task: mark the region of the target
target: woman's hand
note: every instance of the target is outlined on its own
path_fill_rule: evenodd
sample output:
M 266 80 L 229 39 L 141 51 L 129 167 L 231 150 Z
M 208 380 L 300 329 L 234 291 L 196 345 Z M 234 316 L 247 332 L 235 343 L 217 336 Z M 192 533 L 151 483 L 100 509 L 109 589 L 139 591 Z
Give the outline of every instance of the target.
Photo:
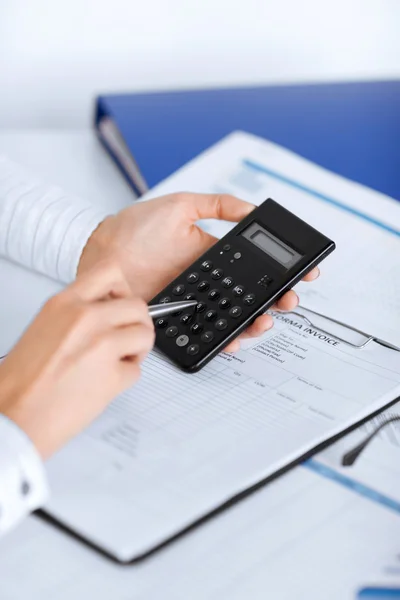
M 144 300 L 132 298 L 129 286 L 118 265 L 100 262 L 67 289 L 48 301 L 42 310 L 15 347 L 0 366 L 0 411 L 18 424 L 31 439 L 43 458 L 47 458 L 92 421 L 116 395 L 134 383 L 140 376 L 140 364 L 154 344 L 154 327 Z
M 79 272 L 83 272 L 106 257 L 112 256 L 121 267 L 134 293 L 148 301 L 152 298 L 218 240 L 194 224 L 200 219 L 212 218 L 238 222 L 249 214 L 256 206 L 228 195 L 179 193 L 136 204 L 111 217 L 107 218 L 92 235 L 81 257 Z M 257 319 L 241 337 L 252 336 L 259 336 L 273 325 L 272 316 L 264 315 Z M 294 291 L 290 291 L 279 300 L 276 308 L 283 310 L 292 310 L 298 305 L 298 297 Z M 233 351 L 239 348 L 240 341 L 234 340 L 225 350 Z M 319 273 L 317 268 L 308 274 L 305 280 L 310 281 L 316 278 Z

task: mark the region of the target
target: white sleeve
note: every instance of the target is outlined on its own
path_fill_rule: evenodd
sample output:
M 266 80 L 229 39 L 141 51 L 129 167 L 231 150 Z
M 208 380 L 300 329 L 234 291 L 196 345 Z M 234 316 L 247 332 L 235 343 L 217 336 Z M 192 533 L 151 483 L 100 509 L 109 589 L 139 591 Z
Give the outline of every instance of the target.
M 0 255 L 62 282 L 69 283 L 75 278 L 81 254 L 91 234 L 107 215 L 104 211 L 97 209 L 89 202 L 65 193 L 57 187 L 44 184 L 21 167 L 0 155 Z
M 12 528 L 29 513 L 43 505 L 48 497 L 48 489 L 44 467 L 41 459 L 34 446 L 21 429 L 12 421 L 0 414 L 0 536 Z

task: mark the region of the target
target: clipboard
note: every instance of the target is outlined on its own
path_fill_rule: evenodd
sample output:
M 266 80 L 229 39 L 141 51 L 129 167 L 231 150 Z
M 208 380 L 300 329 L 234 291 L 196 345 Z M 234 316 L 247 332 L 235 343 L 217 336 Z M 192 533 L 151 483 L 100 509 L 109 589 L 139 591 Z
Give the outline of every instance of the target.
M 254 481 L 239 491 L 232 489 L 231 493 L 220 499 L 214 506 L 203 511 L 199 510 L 193 519 L 184 521 L 170 534 L 162 536 L 153 544 L 145 548 L 129 558 L 122 558 L 117 556 L 100 542 L 81 532 L 62 518 L 45 510 L 39 511 L 38 515 L 43 519 L 57 526 L 119 564 L 132 564 L 137 563 L 149 557 L 158 551 L 224 511 L 246 497 L 289 471 L 294 467 L 307 460 L 370 420 L 375 417 L 398 401 L 398 397 L 386 399 L 384 405 L 371 412 L 366 416 L 360 418 L 349 426 L 345 425 L 339 432 L 328 433 L 328 437 L 320 442 L 316 440 L 314 445 L 293 459 L 288 458 L 288 462 L 265 476 L 261 472 L 259 478 L 254 476 Z M 356 345 L 343 338 L 342 343 L 358 351 L 362 352 L 364 348 L 374 341 L 374 337 L 355 330 L 358 333 L 365 335 L 366 339 L 360 344 Z M 304 318 L 303 314 L 292 311 L 284 314 L 292 314 Z M 317 316 L 329 320 L 326 316 L 311 311 Z M 354 329 L 340 322 L 340 326 L 353 330 Z M 337 338 L 336 334 L 326 332 L 331 336 Z M 319 331 L 323 331 L 322 327 L 316 326 Z M 312 324 L 312 318 L 305 317 Z M 389 346 L 389 350 L 398 350 Z M 303 306 L 301 310 L 308 311 Z

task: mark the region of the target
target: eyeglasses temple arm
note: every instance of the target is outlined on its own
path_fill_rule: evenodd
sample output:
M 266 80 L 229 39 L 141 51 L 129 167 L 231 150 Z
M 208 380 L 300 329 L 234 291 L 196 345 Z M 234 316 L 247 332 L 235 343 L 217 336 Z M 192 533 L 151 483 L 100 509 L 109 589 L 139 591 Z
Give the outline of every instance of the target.
M 363 451 L 369 444 L 376 435 L 384 428 L 389 424 L 396 421 L 400 421 L 400 414 L 389 418 L 378 426 L 367 438 L 352 449 L 343 455 L 342 460 L 342 466 L 352 466 Z

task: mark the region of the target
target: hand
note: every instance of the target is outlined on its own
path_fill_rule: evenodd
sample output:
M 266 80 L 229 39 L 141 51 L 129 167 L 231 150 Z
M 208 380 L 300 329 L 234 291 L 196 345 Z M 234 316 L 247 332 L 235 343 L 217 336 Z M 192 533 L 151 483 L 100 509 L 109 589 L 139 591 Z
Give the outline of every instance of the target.
M 0 366 L 0 411 L 18 424 L 31 439 L 43 458 L 47 458 L 92 421 L 114 397 L 137 380 L 140 374 L 140 364 L 154 343 L 154 327 L 144 300 L 131 298 L 130 289 L 118 266 L 99 263 L 95 268 L 79 278 L 67 289 L 48 301 L 40 313 L 15 347 Z
M 196 221 L 200 219 L 214 218 L 237 222 L 247 216 L 255 206 L 229 195 L 220 195 L 179 193 L 136 204 L 111 217 L 107 218 L 92 235 L 82 255 L 78 272 L 83 272 L 106 257 L 112 256 L 121 267 L 134 294 L 149 300 L 153 297 L 218 240 L 195 225 Z M 259 336 L 273 325 L 272 316 L 264 315 L 257 319 L 242 337 L 251 336 Z M 299 302 L 295 291 L 289 291 L 278 303 L 276 307 L 281 310 L 293 310 Z M 311 281 L 319 275 L 318 269 L 313 269 L 304 280 Z M 225 350 L 233 351 L 239 348 L 240 344 L 238 340 L 234 340 Z

